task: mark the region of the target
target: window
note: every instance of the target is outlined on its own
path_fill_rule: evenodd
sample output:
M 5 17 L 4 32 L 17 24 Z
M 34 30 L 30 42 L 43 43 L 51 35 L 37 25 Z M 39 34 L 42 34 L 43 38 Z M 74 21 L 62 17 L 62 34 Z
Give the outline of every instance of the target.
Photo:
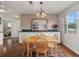
M 75 12 L 70 12 L 67 16 L 67 32 L 70 33 L 75 33 L 76 31 L 76 26 L 77 28 L 76 24 L 77 18 L 77 13 Z

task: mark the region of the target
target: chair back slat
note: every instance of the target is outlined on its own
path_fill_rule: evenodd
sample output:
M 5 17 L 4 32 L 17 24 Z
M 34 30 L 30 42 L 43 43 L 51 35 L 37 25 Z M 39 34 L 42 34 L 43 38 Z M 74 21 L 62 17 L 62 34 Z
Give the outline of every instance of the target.
M 45 36 L 39 35 L 38 39 L 36 41 L 36 48 L 37 52 L 41 53 L 41 52 L 45 51 L 48 47 L 48 41 L 43 37 Z

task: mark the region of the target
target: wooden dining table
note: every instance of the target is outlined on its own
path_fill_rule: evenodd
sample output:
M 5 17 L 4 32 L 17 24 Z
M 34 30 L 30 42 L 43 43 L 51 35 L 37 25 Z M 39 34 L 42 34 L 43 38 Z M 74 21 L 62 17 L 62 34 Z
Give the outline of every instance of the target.
M 26 43 L 27 47 L 27 57 L 29 57 L 29 48 L 30 44 L 35 44 L 37 39 L 39 38 L 36 36 L 30 36 L 23 41 Z M 48 43 L 49 48 L 50 47 L 54 47 L 54 51 L 55 51 L 56 50 L 56 46 L 55 46 L 57 43 L 57 41 L 54 37 L 50 36 L 46 36 L 45 39 L 47 39 Z M 55 44 L 53 45 L 49 44 L 51 43 Z M 54 52 L 54 54 L 55 55 L 57 54 Z

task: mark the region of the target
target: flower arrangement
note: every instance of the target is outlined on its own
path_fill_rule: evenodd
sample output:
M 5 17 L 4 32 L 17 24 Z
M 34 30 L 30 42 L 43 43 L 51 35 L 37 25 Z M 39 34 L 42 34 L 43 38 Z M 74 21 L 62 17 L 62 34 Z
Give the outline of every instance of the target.
M 58 26 L 59 25 L 56 24 L 52 25 L 52 28 L 57 28 Z
M 53 30 L 57 31 L 58 25 L 57 24 L 53 24 L 52 26 Z
M 0 16 L 0 25 L 2 22 L 1 20 L 2 20 Z

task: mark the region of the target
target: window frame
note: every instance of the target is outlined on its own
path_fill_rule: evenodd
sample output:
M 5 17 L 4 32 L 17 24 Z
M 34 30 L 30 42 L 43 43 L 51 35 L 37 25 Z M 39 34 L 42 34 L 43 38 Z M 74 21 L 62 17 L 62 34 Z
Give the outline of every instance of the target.
M 77 11 L 73 11 L 66 14 L 63 18 L 64 19 L 64 33 L 71 33 L 74 34 L 77 33 L 77 21 L 78 21 L 78 14 Z M 68 22 L 69 20 L 68 20 L 68 14 L 75 12 L 77 14 L 77 18 L 76 18 L 76 27 L 74 32 L 69 32 L 69 30 L 68 30 Z M 66 22 L 66 23 L 65 23 Z M 67 26 L 67 27 L 66 26 Z M 66 28 L 65 27 L 66 27 Z

